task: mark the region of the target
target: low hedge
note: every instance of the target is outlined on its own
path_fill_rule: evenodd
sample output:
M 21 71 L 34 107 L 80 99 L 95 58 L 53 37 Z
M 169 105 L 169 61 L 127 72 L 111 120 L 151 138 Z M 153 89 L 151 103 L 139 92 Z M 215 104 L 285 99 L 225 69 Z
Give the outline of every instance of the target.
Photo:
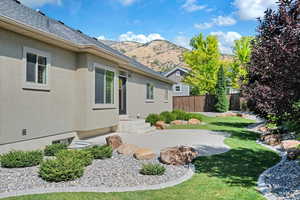
M 19 168 L 36 166 L 40 164 L 42 162 L 43 158 L 43 152 L 41 151 L 30 151 L 26 152 L 22 151 L 11 151 L 11 152 L 1 155 L 0 160 L 1 158 L 1 166 L 5 168 Z
M 90 152 L 82 150 L 62 150 L 56 154 L 56 156 L 58 159 L 62 159 L 69 158 L 77 159 L 78 162 L 80 162 L 85 166 L 91 165 L 93 161 L 94 157 L 93 156 Z
M 160 115 L 164 122 L 168 124 L 169 124 L 173 121 L 176 120 L 177 116 L 177 115 L 171 112 L 165 111 L 166 112 L 162 112 Z
M 86 151 L 90 153 L 94 158 L 95 159 L 102 159 L 111 158 L 112 156 L 113 150 L 111 146 L 103 145 L 105 146 L 96 146 L 89 148 L 88 148 L 83 151 Z
M 149 114 L 146 119 L 145 122 L 146 120 L 146 122 L 151 124 L 151 126 L 155 125 L 157 121 L 164 121 L 164 118 L 161 116 L 157 114 Z
M 42 163 L 39 170 L 39 176 L 43 179 L 49 182 L 56 182 L 69 181 L 74 180 L 83 176 L 84 172 L 84 166 L 83 162 L 78 162 L 78 159 L 73 157 L 62 157 L 64 158 L 59 158 L 51 160 L 47 160 Z
M 166 171 L 165 167 L 159 164 L 144 164 L 141 170 L 140 171 L 141 174 L 146 175 L 159 176 L 164 175 L 165 171 Z
M 55 156 L 55 154 L 62 150 L 63 150 L 67 149 L 67 145 L 65 144 L 51 144 L 53 145 L 49 145 L 45 147 L 44 152 L 45 156 Z

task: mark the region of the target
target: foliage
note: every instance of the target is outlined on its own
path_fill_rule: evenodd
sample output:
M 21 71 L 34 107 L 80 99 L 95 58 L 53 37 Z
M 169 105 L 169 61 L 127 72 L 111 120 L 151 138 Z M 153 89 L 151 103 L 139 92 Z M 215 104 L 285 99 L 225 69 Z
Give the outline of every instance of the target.
M 19 168 L 36 166 L 40 164 L 42 162 L 43 158 L 43 152 L 41 151 L 30 151 L 26 152 L 22 151 L 11 151 L 11 152 L 1 155 L 1 166 L 5 168 Z
M 223 66 L 221 66 L 218 72 L 218 81 L 216 87 L 216 99 L 215 110 L 218 112 L 227 112 L 229 108 L 229 103 L 226 94 L 226 81 L 225 74 Z
M 153 175 L 160 176 L 164 174 L 166 170 L 165 167 L 159 164 L 144 164 L 141 170 L 140 171 L 141 174 L 146 175 Z
M 73 157 L 60 157 L 56 159 L 51 160 L 47 160 L 43 162 L 42 163 L 39 170 L 39 176 L 43 179 L 49 182 L 56 182 L 69 181 L 74 180 L 81 177 L 83 175 L 84 171 L 84 167 L 83 162 L 78 162 L 78 158 L 71 156 Z
M 94 146 L 90 148 L 85 149 L 85 151 L 89 152 L 94 158 L 95 159 L 102 159 L 111 158 L 112 156 L 113 150 L 111 146 L 103 145 L 105 146 Z
M 253 37 L 245 36 L 247 37 L 243 37 L 239 40 L 236 40 L 234 46 L 233 50 L 234 54 L 234 60 L 231 64 L 230 69 L 228 73 L 228 77 L 230 78 L 230 83 L 233 88 L 240 88 L 242 84 L 242 83 L 246 83 L 247 70 L 246 65 L 250 62 L 250 58 L 252 49 L 252 45 L 251 42 L 252 42 L 254 38 Z
M 188 116 L 187 113 L 181 110 L 173 110 L 172 113 L 176 116 L 176 120 L 187 120 Z
M 265 14 L 264 18 L 259 20 L 260 24 L 258 28 L 258 34 L 253 44 L 253 48 L 251 56 L 251 61 L 248 67 L 249 73 L 247 77 L 248 82 L 243 88 L 244 94 L 248 100 L 248 104 L 252 110 L 256 112 L 261 117 L 266 117 L 270 115 L 276 116 L 279 124 L 286 119 L 286 114 L 293 113 L 293 104 L 300 99 L 300 41 L 300 28 L 299 24 L 300 6 L 299 0 L 280 0 L 278 11 L 268 10 Z
M 45 157 L 46 156 L 55 156 L 55 154 L 62 150 L 67 149 L 67 145 L 65 144 L 52 144 L 47 146 L 46 146 L 44 150 Z
M 162 112 L 160 115 L 162 118 L 164 122 L 169 124 L 173 121 L 176 120 L 176 114 L 175 114 L 171 112 L 165 111 L 166 112 Z
M 156 124 L 157 121 L 162 121 L 165 119 L 161 118 L 163 117 L 157 114 L 149 114 L 146 119 L 145 121 L 148 123 L 150 123 L 152 126 Z
M 198 34 L 200 35 L 194 37 L 191 41 L 192 51 L 189 51 L 184 54 L 184 60 L 191 70 L 187 75 L 183 81 L 193 87 L 192 92 L 194 95 L 213 94 L 215 93 L 215 87 L 217 80 L 217 72 L 219 68 L 219 63 L 220 55 L 218 43 L 218 40 L 216 36 L 208 36 L 204 38 L 203 34 Z
M 56 155 L 57 158 L 60 159 L 70 158 L 77 159 L 77 162 L 81 162 L 84 166 L 87 166 L 92 164 L 94 158 L 91 152 L 86 151 L 82 150 L 60 150 Z

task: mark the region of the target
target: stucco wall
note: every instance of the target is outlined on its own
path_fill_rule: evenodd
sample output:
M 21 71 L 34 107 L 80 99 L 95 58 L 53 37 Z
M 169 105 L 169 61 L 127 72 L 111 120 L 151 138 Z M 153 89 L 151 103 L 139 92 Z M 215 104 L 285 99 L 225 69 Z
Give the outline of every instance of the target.
M 134 117 L 139 113 L 141 117 L 145 117 L 151 113 L 159 113 L 163 111 L 168 111 L 172 110 L 172 86 L 168 84 L 155 80 L 134 73 L 128 78 L 127 85 L 127 107 L 129 116 Z M 149 82 L 154 84 L 154 101 L 152 102 L 147 101 L 146 96 L 146 86 Z M 168 101 L 165 101 L 165 90 L 169 90 L 168 94 L 169 96 Z

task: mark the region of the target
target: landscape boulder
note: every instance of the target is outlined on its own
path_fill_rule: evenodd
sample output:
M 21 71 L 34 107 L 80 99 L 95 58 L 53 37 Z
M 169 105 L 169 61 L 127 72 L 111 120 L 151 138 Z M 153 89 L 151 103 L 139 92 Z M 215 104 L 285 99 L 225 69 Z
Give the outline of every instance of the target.
M 291 149 L 295 149 L 300 145 L 300 141 L 294 140 L 286 140 L 281 142 L 281 146 L 283 150 L 287 151 Z
M 116 149 L 120 147 L 123 143 L 121 137 L 117 135 L 113 135 L 115 136 L 110 136 L 106 137 L 106 141 L 107 145 L 113 147 L 111 148 Z
M 261 138 L 261 139 L 265 144 L 273 146 L 279 145 L 281 142 L 281 138 L 279 134 L 270 134 L 266 135 L 263 135 Z
M 287 151 L 287 155 L 288 159 L 292 160 L 296 160 L 296 159 L 300 158 L 300 149 L 298 148 L 292 148 L 294 149 L 290 149 Z
M 139 148 L 138 146 L 131 144 L 122 144 L 117 150 L 118 153 L 120 154 L 129 155 L 133 155 Z
M 192 120 L 191 118 L 188 122 L 189 125 L 200 125 L 201 123 L 201 121 L 197 119 L 192 118 Z
M 155 158 L 156 155 L 155 154 L 151 149 L 144 148 L 141 148 L 137 149 L 134 153 L 134 157 L 139 160 L 150 160 L 154 158 Z
M 188 122 L 183 120 L 177 120 L 173 121 L 169 124 L 174 125 L 184 125 L 188 124 Z
M 155 123 L 155 127 L 158 129 L 162 130 L 166 129 L 167 125 L 164 121 L 158 121 Z
M 185 165 L 191 163 L 198 155 L 197 151 L 194 148 L 185 146 L 181 146 L 179 147 L 172 147 L 161 150 L 160 155 L 160 159 L 162 163 L 170 165 Z
M 268 132 L 268 128 L 264 126 L 261 127 L 257 130 L 264 133 Z

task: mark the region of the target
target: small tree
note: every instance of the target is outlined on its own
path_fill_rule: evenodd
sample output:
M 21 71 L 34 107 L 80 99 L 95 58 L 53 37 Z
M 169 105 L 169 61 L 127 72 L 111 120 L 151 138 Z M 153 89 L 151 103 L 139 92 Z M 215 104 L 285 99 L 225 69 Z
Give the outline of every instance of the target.
M 229 108 L 229 103 L 226 94 L 226 80 L 225 75 L 224 68 L 225 67 L 221 66 L 218 72 L 218 79 L 216 87 L 216 101 L 215 108 L 217 112 L 227 112 Z
M 217 80 L 217 72 L 219 68 L 220 54 L 218 44 L 218 40 L 216 36 L 210 36 L 204 37 L 202 33 L 197 36 L 191 40 L 192 51 L 186 52 L 184 55 L 184 60 L 191 70 L 187 75 L 184 80 L 185 82 L 193 87 L 192 94 L 197 95 L 201 95 L 209 93 L 210 94 L 215 94 L 215 88 Z

